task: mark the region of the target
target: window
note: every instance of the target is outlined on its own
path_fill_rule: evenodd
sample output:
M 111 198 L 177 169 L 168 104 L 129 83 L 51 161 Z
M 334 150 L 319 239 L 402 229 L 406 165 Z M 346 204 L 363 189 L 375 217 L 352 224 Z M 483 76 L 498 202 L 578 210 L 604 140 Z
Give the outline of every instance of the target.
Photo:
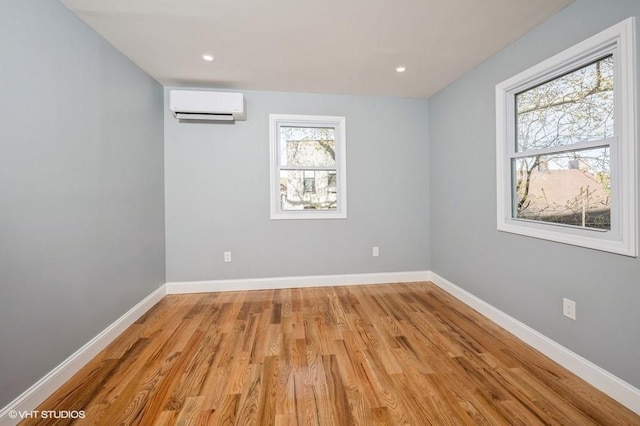
M 496 86 L 497 150 L 497 198 L 498 230 L 627 255 L 637 256 L 636 224 L 637 220 L 636 181 L 636 117 L 634 37 L 634 19 L 630 18 L 501 83 Z
M 345 117 L 287 115 L 271 114 L 270 119 L 271 187 L 271 219 L 315 219 L 346 218 L 346 196 Z

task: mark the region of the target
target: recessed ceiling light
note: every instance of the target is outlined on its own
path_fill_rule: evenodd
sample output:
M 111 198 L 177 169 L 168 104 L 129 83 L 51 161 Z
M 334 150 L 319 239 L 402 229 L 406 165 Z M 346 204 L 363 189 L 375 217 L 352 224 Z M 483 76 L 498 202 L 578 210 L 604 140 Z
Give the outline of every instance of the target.
M 208 54 L 203 54 L 202 57 L 203 60 L 210 62 L 214 60 L 214 57 L 212 55 Z
M 396 71 L 399 73 L 405 72 L 406 71 L 406 67 L 402 66 L 400 66 L 396 68 Z

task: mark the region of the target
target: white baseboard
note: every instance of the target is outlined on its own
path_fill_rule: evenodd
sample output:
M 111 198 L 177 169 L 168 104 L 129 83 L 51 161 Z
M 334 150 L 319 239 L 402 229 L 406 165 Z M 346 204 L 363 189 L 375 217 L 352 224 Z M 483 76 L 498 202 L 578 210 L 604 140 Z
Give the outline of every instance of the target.
M 84 366 L 147 311 L 162 299 L 166 295 L 165 284 L 156 290 L 132 308 L 46 375 L 19 396 L 0 411 L 0 426 L 14 425 L 23 420 L 19 418 L 11 419 L 9 413 L 14 410 L 18 412 L 29 412 L 36 409 L 40 404 Z
M 636 413 L 640 415 L 640 390 L 584 358 L 561 345 L 535 330 L 491 305 L 435 273 L 431 272 L 431 281 L 439 287 L 519 338 L 565 368 Z
M 429 271 L 412 271 L 408 272 L 396 272 L 330 275 L 287 277 L 219 280 L 203 281 L 170 282 L 166 283 L 167 294 L 176 294 L 210 292 L 235 291 L 292 288 L 349 285 L 428 281 L 431 275 Z

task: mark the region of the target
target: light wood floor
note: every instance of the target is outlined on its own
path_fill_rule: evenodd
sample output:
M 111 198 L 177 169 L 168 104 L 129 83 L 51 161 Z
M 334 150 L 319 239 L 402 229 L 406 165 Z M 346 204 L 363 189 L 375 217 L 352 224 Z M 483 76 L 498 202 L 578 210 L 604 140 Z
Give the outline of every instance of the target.
M 207 424 L 268 425 L 427 425 L 502 424 L 640 425 L 640 418 L 428 282 L 405 284 L 316 288 L 167 296 L 37 409 L 42 410 L 86 410 L 86 419 L 75 424 L 168 424 L 203 425 Z M 48 424 L 42 420 L 22 424 Z

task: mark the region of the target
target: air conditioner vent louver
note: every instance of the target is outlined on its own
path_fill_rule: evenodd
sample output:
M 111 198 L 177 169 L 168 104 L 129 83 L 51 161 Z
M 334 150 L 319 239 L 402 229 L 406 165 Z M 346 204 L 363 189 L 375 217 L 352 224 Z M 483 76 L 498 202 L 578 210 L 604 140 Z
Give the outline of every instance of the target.
M 233 121 L 234 119 L 233 114 L 227 114 L 205 113 L 190 113 L 178 112 L 174 114 L 177 119 L 184 120 L 207 120 L 214 121 L 218 120 L 225 121 Z

